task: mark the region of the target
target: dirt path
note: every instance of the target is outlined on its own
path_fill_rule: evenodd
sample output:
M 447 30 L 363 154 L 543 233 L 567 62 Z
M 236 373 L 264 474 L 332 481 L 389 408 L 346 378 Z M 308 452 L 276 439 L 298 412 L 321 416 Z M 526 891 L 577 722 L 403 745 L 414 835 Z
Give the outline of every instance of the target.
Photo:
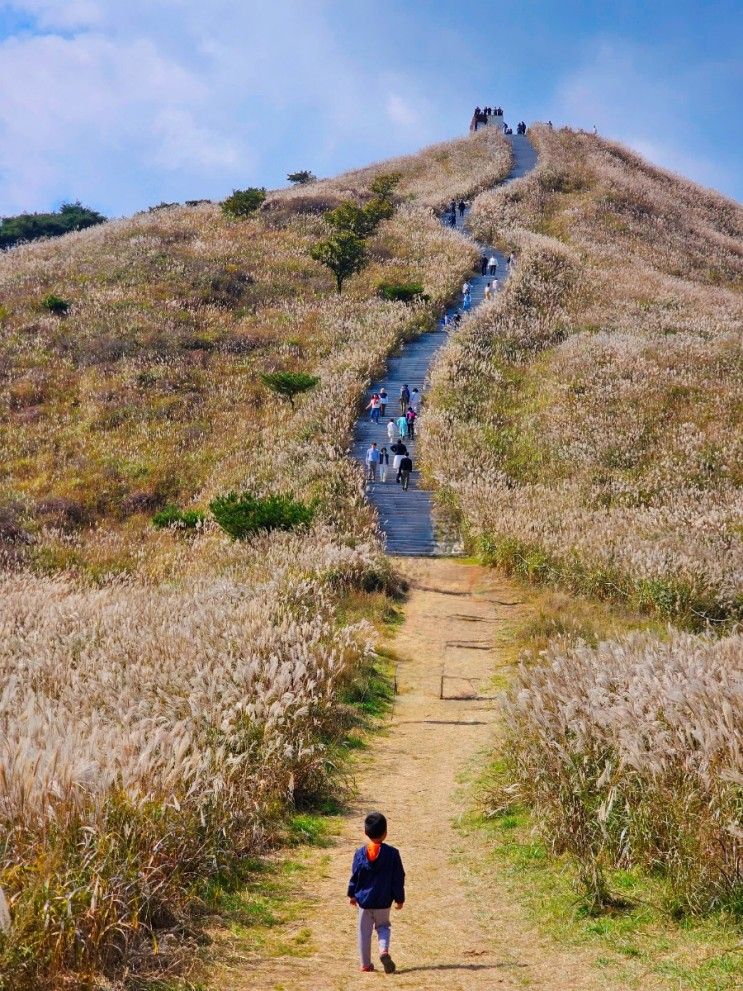
M 485 695 L 489 692 L 488 679 L 503 665 L 508 623 L 523 613 L 515 589 L 488 570 L 451 559 L 409 559 L 404 566 L 413 581 L 404 624 L 394 639 L 394 648 L 403 660 L 398 671 L 399 694 L 389 732 L 376 738 L 358 775 L 359 800 L 330 851 L 309 851 L 311 862 L 299 895 L 305 907 L 294 928 L 308 930 L 309 955 L 235 958 L 211 974 L 213 987 L 226 991 L 277 991 L 344 991 L 392 980 L 397 988 L 463 991 L 494 988 L 592 989 L 607 983 L 579 951 L 560 951 L 525 923 L 519 908 L 494 879 L 467 872 L 462 847 L 469 842 L 452 824 L 466 809 L 458 782 L 492 741 L 495 730 L 493 703 L 474 699 L 441 701 L 439 695 L 442 661 L 445 666 L 447 695 L 465 695 L 471 683 L 451 676 L 481 679 L 471 684 Z M 355 914 L 344 897 L 352 853 L 362 840 L 362 816 L 374 807 L 386 812 L 390 825 L 389 841 L 401 849 L 407 873 L 407 903 L 402 912 L 393 912 L 392 951 L 400 969 L 394 978 L 360 973 L 355 950 Z

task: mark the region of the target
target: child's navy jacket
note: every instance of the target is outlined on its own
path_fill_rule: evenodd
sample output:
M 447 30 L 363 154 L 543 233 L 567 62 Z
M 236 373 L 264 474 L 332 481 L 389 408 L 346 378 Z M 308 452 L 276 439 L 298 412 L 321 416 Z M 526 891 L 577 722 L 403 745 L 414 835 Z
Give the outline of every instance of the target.
M 359 848 L 354 855 L 351 878 L 348 887 L 348 898 L 355 897 L 361 908 L 376 909 L 389 908 L 393 902 L 403 903 L 405 899 L 404 883 L 405 875 L 400 854 L 396 848 L 383 843 L 378 857 L 373 861 L 369 861 L 366 845 Z

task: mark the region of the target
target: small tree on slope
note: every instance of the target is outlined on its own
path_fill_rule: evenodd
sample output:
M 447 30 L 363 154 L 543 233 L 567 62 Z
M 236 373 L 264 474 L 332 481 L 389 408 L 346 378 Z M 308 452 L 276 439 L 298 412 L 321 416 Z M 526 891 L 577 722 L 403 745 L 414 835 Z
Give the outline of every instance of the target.
M 313 259 L 327 266 L 335 274 L 338 293 L 341 293 L 344 280 L 362 269 L 366 261 L 366 249 L 362 238 L 349 231 L 340 231 L 332 237 L 318 243 L 311 248 L 310 254 Z

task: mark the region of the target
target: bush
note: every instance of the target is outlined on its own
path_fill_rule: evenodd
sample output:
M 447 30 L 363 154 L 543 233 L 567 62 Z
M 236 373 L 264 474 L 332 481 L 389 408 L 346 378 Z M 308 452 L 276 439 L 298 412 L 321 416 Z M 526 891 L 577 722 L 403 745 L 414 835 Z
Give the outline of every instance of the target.
M 204 513 L 200 511 L 185 510 L 185 511 L 174 505 L 168 505 L 154 515 L 152 521 L 154 526 L 159 529 L 163 529 L 171 527 L 178 527 L 186 529 L 194 529 L 203 524 L 206 518 Z
M 42 307 L 52 313 L 59 316 L 66 315 L 70 307 L 70 303 L 54 294 L 50 293 L 42 299 L 41 304 Z
M 296 185 L 305 185 L 316 181 L 317 177 L 309 170 L 301 170 L 287 175 L 287 180 Z
M 236 190 L 222 202 L 222 209 L 225 214 L 234 218 L 246 217 L 258 210 L 267 197 L 265 188 L 250 187 L 244 190 Z
M 341 292 L 344 281 L 351 275 L 361 270 L 366 262 L 366 250 L 363 239 L 351 232 L 338 232 L 334 237 L 318 243 L 311 248 L 309 256 L 327 266 L 335 274 L 337 290 Z
M 261 373 L 261 380 L 266 387 L 277 394 L 288 399 L 293 406 L 295 396 L 305 392 L 315 387 L 319 381 L 319 377 L 306 373 L 298 372 Z
M 325 219 L 339 234 L 351 234 L 362 240 L 373 233 L 379 221 L 364 208 L 358 206 L 351 201 L 347 201 L 325 214 Z
M 105 222 L 106 217 L 96 211 L 86 208 L 77 202 L 72 204 L 63 204 L 58 212 L 25 214 L 3 218 L 0 222 L 0 248 L 8 248 L 17 244 L 45 237 L 60 236 L 71 231 L 76 231 Z
M 409 303 L 415 300 L 426 301 L 430 298 L 423 293 L 423 287 L 421 283 L 395 283 L 381 282 L 377 288 L 378 294 L 384 299 L 390 301 L 400 301 L 405 303 Z
M 270 531 L 276 529 L 291 530 L 311 523 L 314 513 L 311 507 L 285 494 L 274 495 L 263 498 L 255 496 L 248 492 L 239 494 L 232 492 L 227 495 L 214 499 L 210 505 L 210 509 L 220 527 L 234 539 L 244 539 L 261 530 Z

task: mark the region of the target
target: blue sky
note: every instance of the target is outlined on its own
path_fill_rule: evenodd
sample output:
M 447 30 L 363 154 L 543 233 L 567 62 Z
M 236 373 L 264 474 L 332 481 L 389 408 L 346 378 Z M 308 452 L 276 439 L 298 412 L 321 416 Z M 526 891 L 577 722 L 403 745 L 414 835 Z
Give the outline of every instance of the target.
M 509 120 L 546 120 L 589 128 L 630 144 L 650 159 L 743 200 L 740 97 L 743 92 L 743 5 L 727 0 L 712 3 L 654 0 L 605 3 L 454 0 L 69 0 L 0 0 L 0 215 L 49 208 L 76 198 L 111 215 L 125 214 L 158 202 L 227 195 L 233 187 L 282 184 L 286 172 L 306 167 L 323 176 L 462 134 L 475 102 L 501 103 Z

